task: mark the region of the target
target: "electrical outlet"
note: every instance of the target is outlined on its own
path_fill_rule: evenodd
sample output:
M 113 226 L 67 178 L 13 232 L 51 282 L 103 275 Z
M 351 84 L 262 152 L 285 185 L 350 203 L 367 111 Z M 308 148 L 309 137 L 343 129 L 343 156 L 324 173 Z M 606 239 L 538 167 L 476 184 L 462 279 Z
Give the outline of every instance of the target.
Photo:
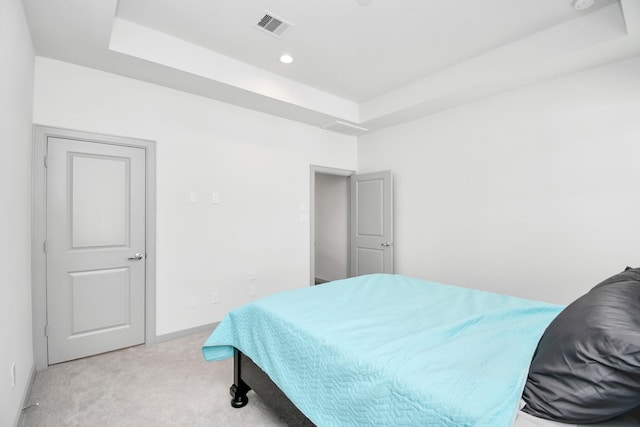
M 219 293 L 217 292 L 212 292 L 211 295 L 211 303 L 214 304 L 218 304 L 219 302 Z
M 197 307 L 197 300 L 196 296 L 190 296 L 188 300 L 188 307 L 192 309 Z
M 255 296 L 257 292 L 256 286 L 254 285 L 253 285 L 249 287 L 249 292 L 250 296 Z
M 16 380 L 16 366 L 15 362 L 13 362 L 11 368 L 11 388 L 15 388 Z

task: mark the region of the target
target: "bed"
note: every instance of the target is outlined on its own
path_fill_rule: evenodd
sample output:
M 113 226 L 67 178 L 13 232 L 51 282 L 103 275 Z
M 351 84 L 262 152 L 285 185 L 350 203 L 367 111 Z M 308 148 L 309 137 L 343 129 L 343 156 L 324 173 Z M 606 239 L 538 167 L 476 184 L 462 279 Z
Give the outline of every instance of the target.
M 566 426 L 521 411 L 525 403 L 522 398 L 532 358 L 546 329 L 566 307 L 395 275 L 376 274 L 343 280 L 269 296 L 230 312 L 216 328 L 203 346 L 203 354 L 206 360 L 222 360 L 234 356 L 234 383 L 231 387 L 231 405 L 240 408 L 247 404 L 247 392 L 252 389 L 274 408 L 289 425 L 347 426 L 396 425 L 447 426 Z M 602 425 L 632 425 L 630 419 L 625 418 Z

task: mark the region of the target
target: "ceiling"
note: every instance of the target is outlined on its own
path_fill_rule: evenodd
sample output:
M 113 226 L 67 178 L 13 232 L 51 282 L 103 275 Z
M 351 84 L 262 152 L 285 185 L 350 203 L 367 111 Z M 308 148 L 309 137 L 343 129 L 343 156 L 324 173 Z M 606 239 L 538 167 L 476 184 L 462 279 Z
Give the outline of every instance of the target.
M 344 123 L 338 131 L 355 134 L 363 131 L 353 126 L 374 130 L 557 75 L 635 55 L 640 53 L 640 3 L 636 0 L 599 0 L 586 11 L 577 11 L 572 0 L 373 0 L 366 6 L 355 0 L 91 0 L 23 0 L 37 55 L 74 63 L 155 83 L 318 126 L 338 121 Z M 257 24 L 267 12 L 294 25 L 280 39 L 257 29 Z M 292 64 L 282 64 L 278 58 L 285 52 L 295 58 Z

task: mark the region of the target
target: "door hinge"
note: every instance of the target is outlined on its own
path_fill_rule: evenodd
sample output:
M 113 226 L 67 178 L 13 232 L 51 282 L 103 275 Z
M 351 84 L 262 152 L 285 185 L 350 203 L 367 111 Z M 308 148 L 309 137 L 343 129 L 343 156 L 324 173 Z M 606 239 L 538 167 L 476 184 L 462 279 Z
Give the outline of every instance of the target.
M 43 250 L 46 254 L 47 252 L 47 243 L 46 239 L 43 243 Z
M 44 158 L 44 167 L 47 168 L 48 166 L 48 156 L 45 155 Z
M 49 335 L 48 325 L 47 323 L 44 327 L 44 331 L 45 337 L 48 337 Z

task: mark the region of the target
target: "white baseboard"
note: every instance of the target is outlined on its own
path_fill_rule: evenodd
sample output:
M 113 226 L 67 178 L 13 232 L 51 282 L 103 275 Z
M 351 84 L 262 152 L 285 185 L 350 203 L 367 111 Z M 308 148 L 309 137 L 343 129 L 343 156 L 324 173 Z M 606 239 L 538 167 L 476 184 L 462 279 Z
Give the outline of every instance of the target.
M 34 362 L 31 369 L 30 376 L 27 387 L 26 387 L 21 401 L 22 403 L 16 416 L 15 427 L 22 427 L 24 422 L 24 416 L 25 408 L 30 404 L 29 400 L 31 395 L 32 388 L 35 380 L 36 374 L 36 366 Z
M 206 331 L 212 332 L 217 326 L 220 322 L 216 322 L 209 324 L 203 325 L 196 327 L 183 330 L 161 335 L 155 336 L 155 343 L 160 343 L 187 336 L 199 333 L 208 332 Z

